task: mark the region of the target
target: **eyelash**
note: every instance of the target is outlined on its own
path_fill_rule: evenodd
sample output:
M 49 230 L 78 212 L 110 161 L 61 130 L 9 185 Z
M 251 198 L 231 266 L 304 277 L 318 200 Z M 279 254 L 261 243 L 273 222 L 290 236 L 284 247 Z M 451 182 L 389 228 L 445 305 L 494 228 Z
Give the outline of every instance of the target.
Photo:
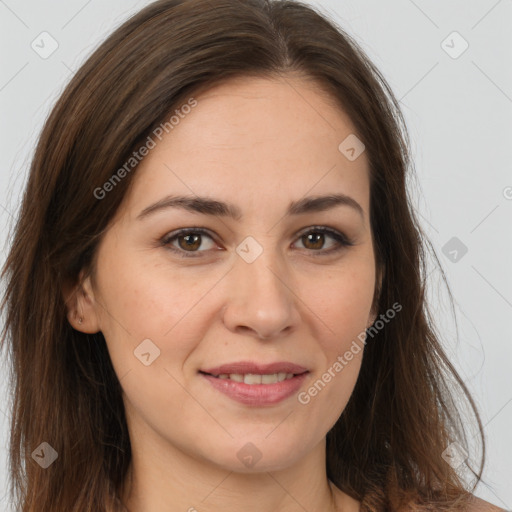
M 312 256 L 316 257 L 327 256 L 333 253 L 336 253 L 347 247 L 353 246 L 355 244 L 350 239 L 343 234 L 335 230 L 326 227 L 318 226 L 314 226 L 300 234 L 299 238 L 312 233 L 319 233 L 329 235 L 337 242 L 338 246 L 334 248 L 326 250 L 319 249 L 317 250 L 311 249 L 310 252 L 317 253 Z M 192 234 L 204 235 L 214 240 L 212 236 L 205 229 L 199 228 L 185 228 L 169 234 L 162 238 L 161 241 L 162 245 L 168 249 L 176 253 L 181 257 L 186 258 L 197 258 L 196 254 L 208 251 L 186 251 L 172 246 L 171 243 L 180 237 Z

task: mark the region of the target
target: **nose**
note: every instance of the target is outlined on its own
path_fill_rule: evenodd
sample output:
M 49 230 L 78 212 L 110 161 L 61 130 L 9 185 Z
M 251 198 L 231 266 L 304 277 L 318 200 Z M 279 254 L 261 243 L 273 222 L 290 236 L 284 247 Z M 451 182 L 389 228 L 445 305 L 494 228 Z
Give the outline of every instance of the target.
M 241 258 L 237 258 L 231 271 L 228 275 L 229 282 L 228 286 L 229 294 L 223 309 L 223 322 L 229 330 L 238 334 L 252 335 L 265 340 L 278 338 L 284 335 L 288 335 L 296 329 L 300 320 L 300 314 L 297 308 L 297 290 L 294 290 L 289 275 L 282 266 L 277 266 L 277 258 L 270 258 L 270 251 L 264 251 L 253 263 L 248 263 Z

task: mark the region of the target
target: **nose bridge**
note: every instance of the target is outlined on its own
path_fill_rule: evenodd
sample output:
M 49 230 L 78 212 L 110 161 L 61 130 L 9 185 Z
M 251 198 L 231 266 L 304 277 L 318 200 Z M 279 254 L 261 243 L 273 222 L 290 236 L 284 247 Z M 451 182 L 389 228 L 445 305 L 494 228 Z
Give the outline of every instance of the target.
M 267 243 L 263 247 L 264 241 L 259 242 L 252 238 L 252 239 L 242 242 L 237 249 L 239 256 L 239 260 L 236 264 L 236 271 L 243 283 L 244 293 L 256 300 L 266 299 L 268 301 L 277 301 L 283 303 L 288 296 L 287 289 L 283 282 L 286 280 L 286 271 L 281 262 L 278 249 L 270 243 L 271 237 L 267 237 Z
M 268 295 L 269 300 L 272 296 L 279 297 L 284 294 L 286 288 L 283 283 L 285 277 L 282 265 L 279 264 L 279 258 L 275 249 L 271 248 L 267 248 L 252 262 L 248 262 L 244 260 L 238 262 L 238 269 L 243 280 L 248 284 L 253 296 L 264 294 Z
M 282 331 L 289 328 L 297 322 L 298 318 L 294 297 L 289 284 L 290 277 L 277 248 L 270 241 L 273 237 L 260 237 L 260 241 L 252 237 L 247 237 L 237 248 L 237 254 L 231 278 L 234 283 L 230 301 L 227 305 L 224 320 L 229 328 L 233 330 L 248 328 L 256 332 L 260 337 L 265 338 L 276 336 Z

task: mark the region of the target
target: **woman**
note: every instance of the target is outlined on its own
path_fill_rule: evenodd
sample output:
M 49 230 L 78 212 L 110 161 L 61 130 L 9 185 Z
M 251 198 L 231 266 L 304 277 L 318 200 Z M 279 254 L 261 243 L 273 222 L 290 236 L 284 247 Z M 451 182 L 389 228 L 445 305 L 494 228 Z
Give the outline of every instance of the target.
M 115 31 L 78 71 L 54 108 L 40 136 L 4 274 L 6 279 L 4 343 L 11 351 L 15 392 L 10 465 L 19 511 L 230 511 L 296 511 L 500 510 L 470 494 L 461 476 L 467 444 L 449 385 L 456 381 L 473 408 L 482 435 L 481 423 L 469 393 L 445 355 L 431 322 L 424 298 L 424 257 L 422 235 L 407 198 L 408 142 L 398 105 L 382 76 L 346 33 L 303 4 L 287 1 L 239 0 L 162 0 L 149 5 Z

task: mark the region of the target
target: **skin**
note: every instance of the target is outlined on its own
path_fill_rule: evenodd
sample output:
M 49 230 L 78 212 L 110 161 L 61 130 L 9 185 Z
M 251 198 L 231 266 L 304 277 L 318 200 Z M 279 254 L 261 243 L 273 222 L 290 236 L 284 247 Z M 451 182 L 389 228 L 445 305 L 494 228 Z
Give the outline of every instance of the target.
M 290 76 L 279 79 L 245 78 L 225 83 L 197 96 L 198 105 L 153 148 L 137 169 L 133 185 L 97 249 L 95 273 L 84 280 L 82 289 L 69 304 L 68 319 L 81 332 L 103 332 L 112 362 L 122 387 L 133 457 L 122 500 L 131 512 L 154 510 L 201 512 L 244 510 L 258 512 L 318 510 L 359 511 L 359 503 L 328 482 L 325 470 L 325 436 L 345 408 L 356 383 L 363 355 L 363 349 L 305 406 L 294 395 L 272 406 L 245 406 L 214 389 L 198 370 L 241 360 L 262 362 L 289 361 L 308 367 L 309 373 L 300 390 L 307 390 L 376 318 L 371 308 L 376 280 L 375 258 L 369 219 L 369 170 L 365 154 L 350 162 L 337 148 L 355 130 L 348 116 L 312 83 Z M 169 207 L 137 220 L 141 211 L 170 194 L 207 196 L 237 205 L 244 215 L 239 221 Z M 362 215 L 349 206 L 337 206 L 325 211 L 284 217 L 288 204 L 305 196 L 317 196 L 344 193 L 361 205 Z M 317 243 L 301 237 L 313 226 L 328 226 L 346 235 L 354 244 L 329 253 L 338 243 L 328 234 Z M 211 236 L 203 235 L 188 259 L 184 235 L 165 246 L 161 240 L 179 228 L 205 228 Z M 159 348 L 161 354 L 147 367 L 134 356 L 134 350 L 147 338 Z M 264 252 L 248 264 L 235 250 L 247 236 L 253 236 Z M 249 469 L 238 459 L 237 452 L 249 442 L 256 446 L 262 458 Z

